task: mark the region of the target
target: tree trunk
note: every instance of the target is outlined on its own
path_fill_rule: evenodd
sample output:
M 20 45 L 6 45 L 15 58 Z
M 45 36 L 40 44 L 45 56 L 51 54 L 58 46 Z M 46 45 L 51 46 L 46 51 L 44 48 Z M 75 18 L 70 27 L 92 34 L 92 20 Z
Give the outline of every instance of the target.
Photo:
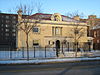
M 75 35 L 75 57 L 77 57 L 77 45 L 76 34 Z
M 28 34 L 26 34 L 26 40 L 27 52 L 27 60 L 29 60 L 29 50 L 28 39 Z

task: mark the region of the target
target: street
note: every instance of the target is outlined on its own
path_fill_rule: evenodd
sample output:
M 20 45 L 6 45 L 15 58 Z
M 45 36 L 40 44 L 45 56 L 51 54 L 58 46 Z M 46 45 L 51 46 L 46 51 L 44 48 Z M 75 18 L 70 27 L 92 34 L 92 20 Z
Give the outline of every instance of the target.
M 12 65 L 4 66 L 0 66 L 0 75 L 100 75 L 100 61 L 96 61 L 94 62 L 84 62 L 70 63 L 65 63 L 67 62 L 61 63 L 56 63 L 48 64 L 34 65 Z

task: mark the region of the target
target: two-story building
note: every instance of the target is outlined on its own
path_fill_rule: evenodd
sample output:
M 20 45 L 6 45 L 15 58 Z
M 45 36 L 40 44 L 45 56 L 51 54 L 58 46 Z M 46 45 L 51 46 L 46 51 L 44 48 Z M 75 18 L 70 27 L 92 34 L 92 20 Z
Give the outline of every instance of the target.
M 30 26 L 34 25 L 30 32 L 29 31 L 28 37 L 29 47 L 39 46 L 40 47 L 46 47 L 44 46 L 55 47 L 57 45 L 59 45 L 59 48 L 63 42 L 66 41 L 67 44 L 68 42 L 71 48 L 71 44 L 75 42 L 76 41 L 81 44 L 79 44 L 79 46 L 84 47 L 86 46 L 80 43 L 85 43 L 88 41 L 87 32 L 87 26 L 89 26 L 85 23 L 78 20 L 78 16 L 77 18 L 75 17 L 77 19 L 73 19 L 66 16 L 62 15 L 58 13 L 50 14 L 37 13 L 32 15 L 28 17 L 23 19 L 21 16 L 22 14 L 20 11 L 18 15 L 19 16 L 18 21 L 22 23 L 21 24 L 20 26 L 24 27 L 25 23 L 24 19 L 25 20 L 27 20 L 28 24 L 27 22 L 28 26 Z M 25 47 L 26 47 L 26 36 L 24 31 L 22 30 L 18 30 L 17 41 L 16 40 L 17 46 L 18 48 Z M 78 33 L 76 34 L 75 35 L 75 30 L 76 28 Z M 35 26 L 35 22 L 38 20 L 39 21 L 36 23 L 36 24 Z M 37 18 L 38 15 L 39 17 L 40 20 L 39 20 Z M 77 40 L 75 40 L 76 38 Z

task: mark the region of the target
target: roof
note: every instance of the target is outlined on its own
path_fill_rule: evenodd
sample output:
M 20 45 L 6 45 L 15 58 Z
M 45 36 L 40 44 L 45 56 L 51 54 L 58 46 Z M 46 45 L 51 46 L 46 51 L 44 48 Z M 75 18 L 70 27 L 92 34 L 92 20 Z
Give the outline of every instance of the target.
M 14 14 L 8 13 L 0 13 L 0 15 L 9 15 L 18 16 L 18 14 Z
M 54 14 L 49 14 L 41 13 L 37 13 L 35 14 L 34 14 L 28 17 L 28 18 L 33 19 L 38 19 L 39 18 L 43 20 L 51 20 L 51 16 Z M 71 22 L 77 22 L 77 20 L 74 20 L 74 19 L 64 15 L 61 15 L 62 19 L 62 21 Z
M 95 26 L 94 25 L 93 29 L 100 29 L 100 22 Z

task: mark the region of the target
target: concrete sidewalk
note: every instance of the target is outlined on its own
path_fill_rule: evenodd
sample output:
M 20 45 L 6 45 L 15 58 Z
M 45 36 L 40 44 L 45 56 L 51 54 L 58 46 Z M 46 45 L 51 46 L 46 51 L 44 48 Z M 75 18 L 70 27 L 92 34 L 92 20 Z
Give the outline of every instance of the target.
M 48 59 L 40 59 L 26 60 L 4 60 L 0 61 L 0 65 L 13 65 L 26 64 L 42 64 L 55 63 L 60 63 L 67 62 L 65 63 L 76 62 L 83 62 L 96 61 L 100 61 L 100 57 L 97 57 L 93 58 L 62 58 Z

